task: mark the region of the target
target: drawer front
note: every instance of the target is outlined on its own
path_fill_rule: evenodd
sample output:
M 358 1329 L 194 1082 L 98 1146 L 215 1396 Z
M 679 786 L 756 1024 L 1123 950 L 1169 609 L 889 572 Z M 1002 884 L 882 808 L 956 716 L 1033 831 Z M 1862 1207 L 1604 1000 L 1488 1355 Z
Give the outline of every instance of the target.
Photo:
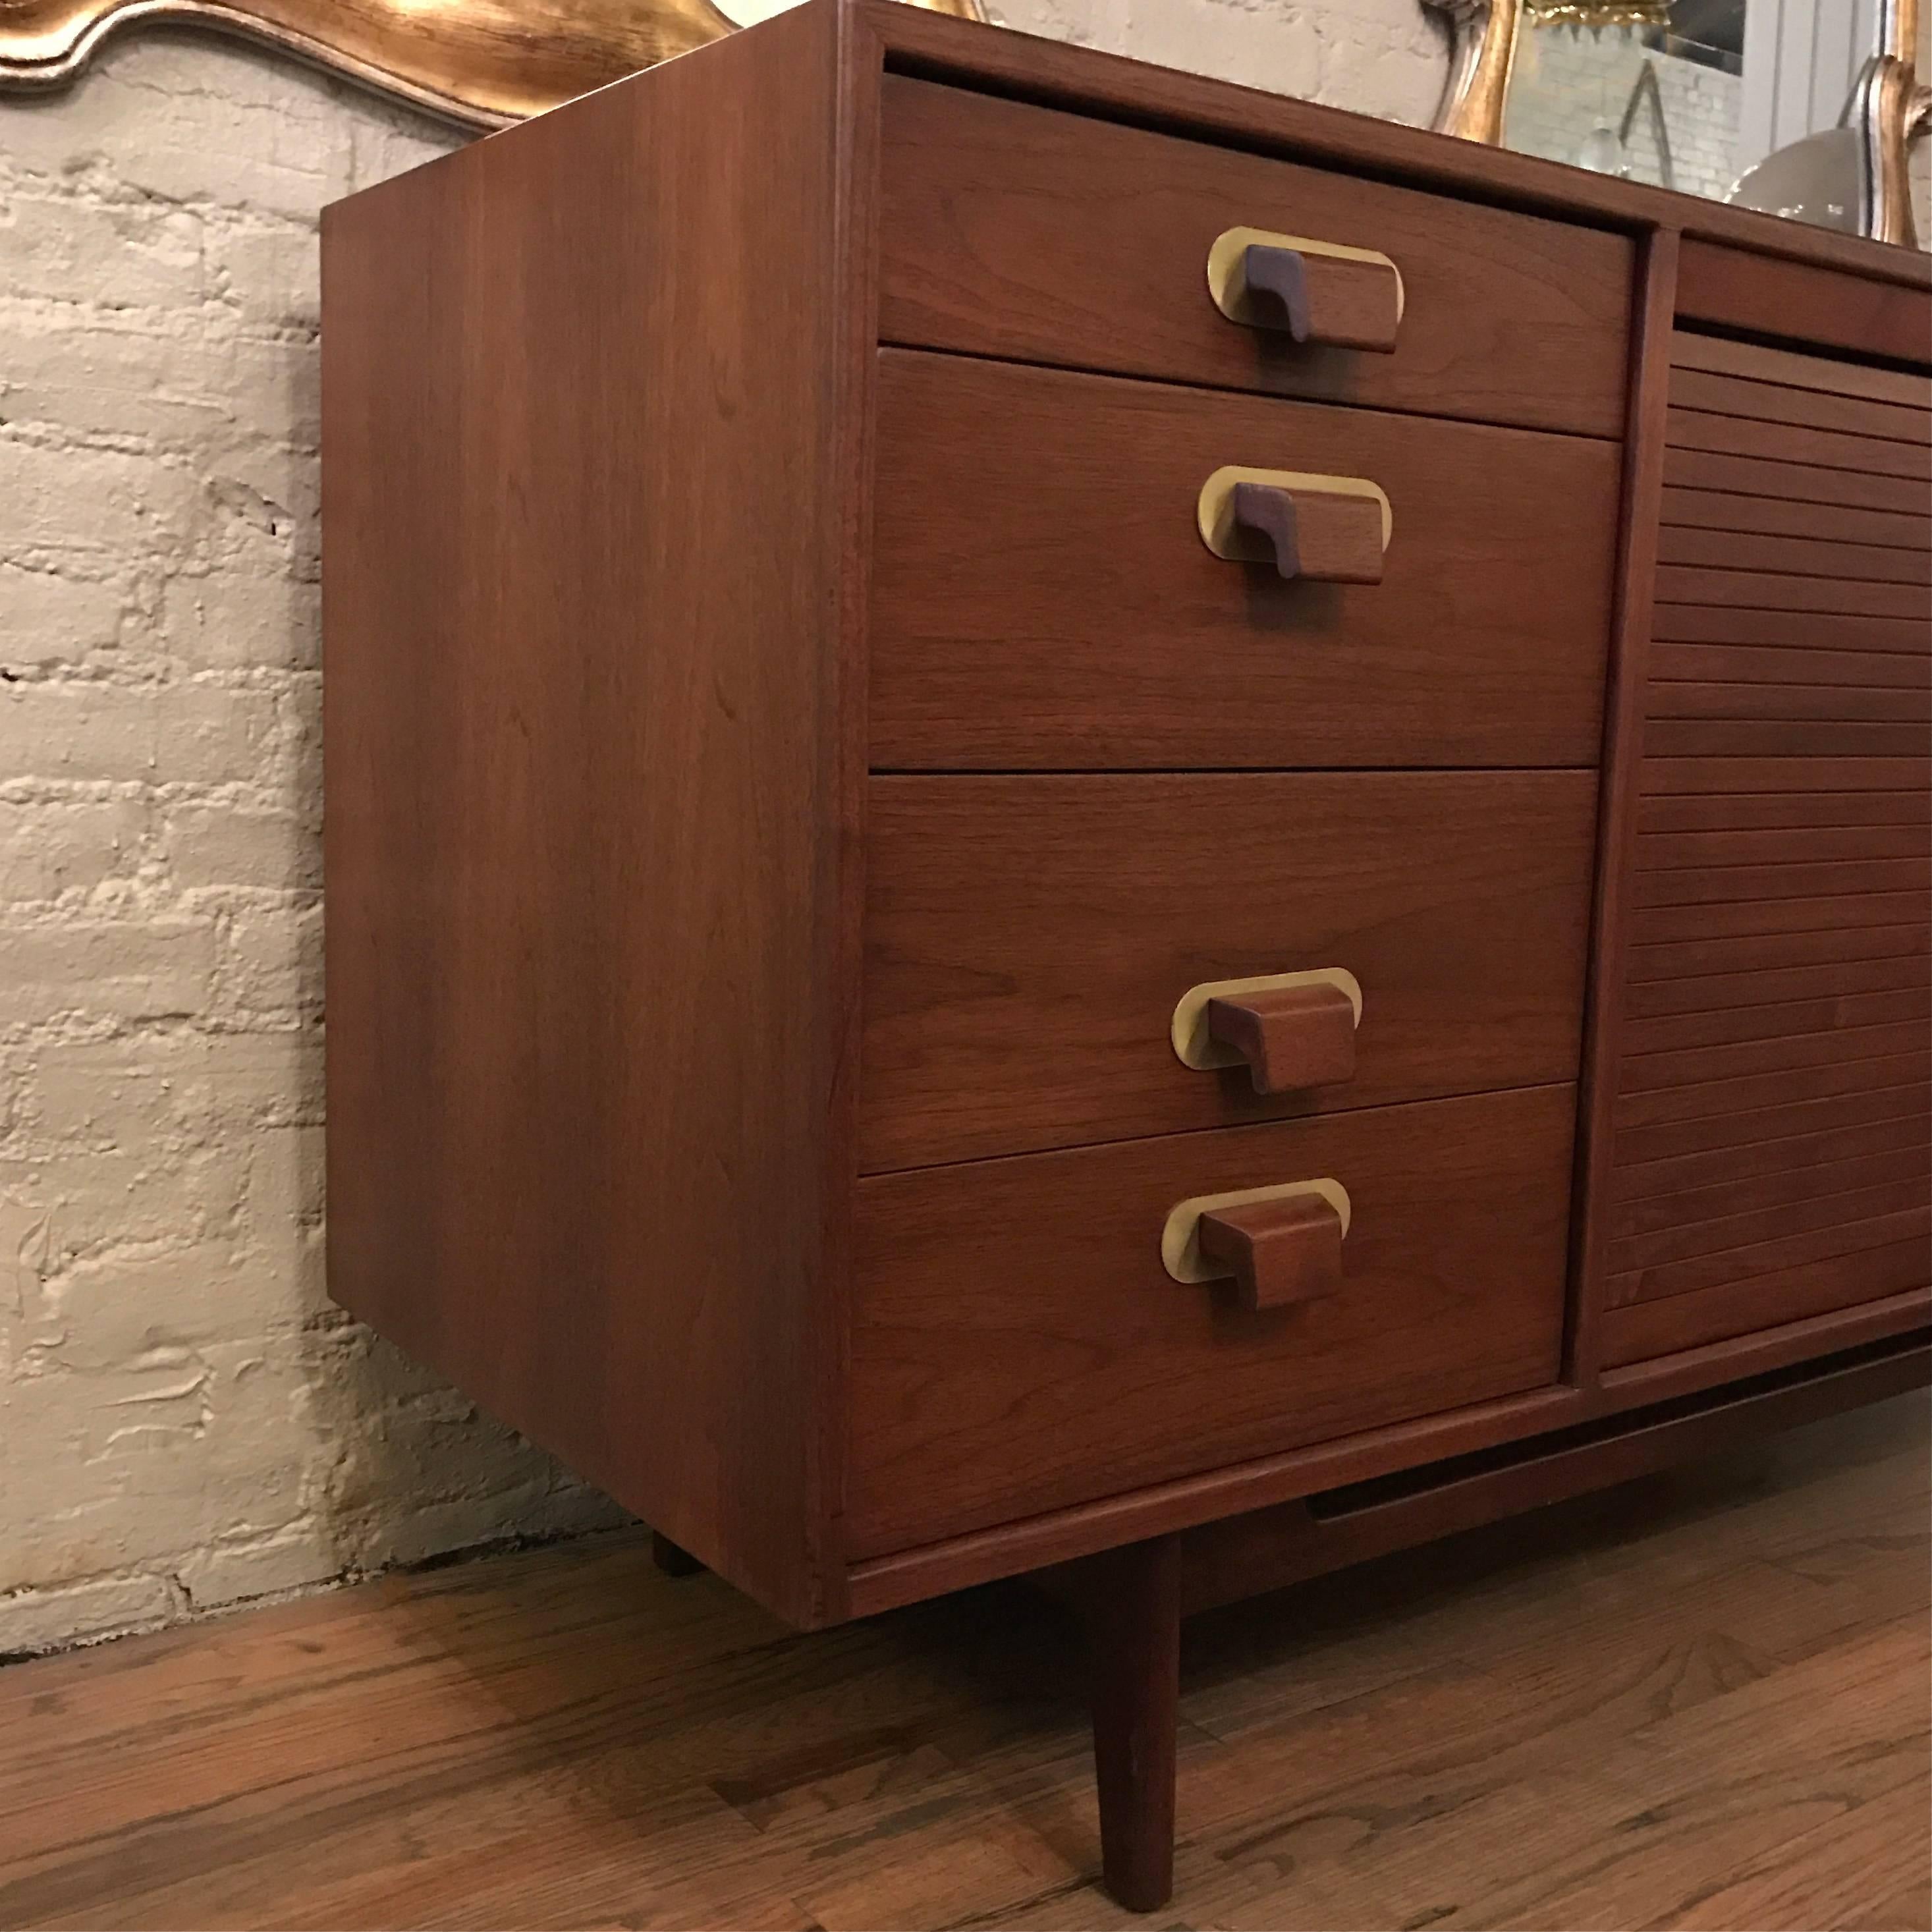
M 860 1185 L 847 1519 L 853 1556 L 877 1555 L 1354 1432 L 1547 1384 L 1557 1376 L 1562 1336 L 1574 1089 L 1566 1084 L 873 1178 Z M 1316 1179 L 1339 1180 L 1352 1204 L 1339 1285 L 1315 1299 L 1254 1312 L 1239 1306 L 1228 1283 L 1178 1282 L 1163 1269 L 1160 1237 L 1170 1209 L 1186 1198 Z
M 882 769 L 1594 765 L 1598 754 L 1617 513 L 1619 453 L 1615 445 L 888 350 L 880 356 L 870 700 L 871 760 Z M 1227 466 L 1364 480 L 1387 494 L 1390 531 L 1379 584 L 1283 580 L 1273 563 L 1232 560 L 1210 551 L 1196 521 L 1203 484 Z
M 880 328 L 884 340 L 1033 362 L 1614 437 L 1621 431 L 1634 251 L 1628 238 L 899 76 L 886 76 L 883 107 Z M 1404 292 L 1392 352 L 1294 340 L 1286 330 L 1231 321 L 1210 297 L 1208 257 L 1217 237 L 1239 227 L 1387 256 L 1400 272 Z
M 1684 334 L 1675 344 L 1658 590 L 1648 662 L 1602 1274 L 1605 1361 L 1615 1366 L 1806 1318 L 1924 1285 L 1932 1276 L 1932 1000 L 1926 954 L 1932 929 L 1932 390 L 1922 379 Z
M 873 1172 L 1575 1078 L 1579 1055 L 1594 836 L 1594 772 L 875 776 L 870 781 L 861 1162 Z M 1201 984 L 1339 968 L 1358 982 L 1363 998 L 1350 1076 L 1258 1094 L 1250 1062 L 1208 1070 L 1183 1064 L 1170 1038 L 1176 1003 Z

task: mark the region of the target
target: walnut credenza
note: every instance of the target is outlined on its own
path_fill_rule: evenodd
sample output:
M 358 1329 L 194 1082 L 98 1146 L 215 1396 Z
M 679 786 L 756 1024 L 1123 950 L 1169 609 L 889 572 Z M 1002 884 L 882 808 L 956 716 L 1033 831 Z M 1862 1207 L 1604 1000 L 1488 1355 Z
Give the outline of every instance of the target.
M 1928 1316 L 1928 720 L 1932 720 L 1932 279 L 1923 257 L 869 0 L 812 4 L 332 208 L 324 226 L 329 1279 L 336 1298 L 631 1506 L 667 1539 L 806 1628 L 1016 1572 L 1044 1570 L 1092 1615 L 1106 1868 L 1118 1896 L 1150 1906 L 1170 1885 L 1178 1618 L 1215 1602 L 1924 1379 Z

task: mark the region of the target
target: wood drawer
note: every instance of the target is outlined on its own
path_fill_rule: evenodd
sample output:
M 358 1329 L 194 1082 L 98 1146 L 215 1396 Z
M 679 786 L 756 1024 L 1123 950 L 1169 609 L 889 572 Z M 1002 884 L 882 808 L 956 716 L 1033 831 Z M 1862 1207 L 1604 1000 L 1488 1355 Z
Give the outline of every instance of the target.
M 1617 446 L 1586 440 L 888 350 L 880 355 L 870 700 L 871 762 L 884 769 L 1594 765 L 1598 758 L 1620 466 Z M 1270 566 L 1218 557 L 1202 541 L 1196 511 L 1203 483 L 1227 464 L 1367 478 L 1388 494 L 1393 528 L 1379 584 L 1284 581 Z
M 868 1171 L 906 1167 L 1575 1078 L 1588 938 L 1597 782 L 1594 772 L 874 776 L 870 783 L 860 1161 Z M 1326 968 L 1350 971 L 1364 990 L 1353 1078 L 1281 1094 L 1258 1096 L 1246 1065 L 1204 1071 L 1182 1064 L 1169 1041 L 1175 1003 L 1197 984 Z
M 863 1558 L 1551 1382 L 1557 1375 L 1562 1331 L 1574 1089 L 1565 1084 L 872 1178 L 859 1187 L 848 1510 L 848 1554 Z M 1163 1270 L 1158 1243 L 1169 1208 L 1189 1196 L 1322 1177 L 1340 1179 L 1353 1202 L 1340 1291 L 1318 1300 L 1258 1314 L 1241 1310 L 1221 1285 L 1180 1285 Z
M 1627 238 L 890 74 L 883 101 L 880 329 L 884 340 L 1011 358 L 1614 437 L 1621 434 L 1634 251 Z M 1384 254 L 1397 265 L 1406 295 L 1393 352 L 1296 345 L 1286 333 L 1230 322 L 1210 300 L 1206 274 L 1210 245 L 1232 227 L 1247 227 Z

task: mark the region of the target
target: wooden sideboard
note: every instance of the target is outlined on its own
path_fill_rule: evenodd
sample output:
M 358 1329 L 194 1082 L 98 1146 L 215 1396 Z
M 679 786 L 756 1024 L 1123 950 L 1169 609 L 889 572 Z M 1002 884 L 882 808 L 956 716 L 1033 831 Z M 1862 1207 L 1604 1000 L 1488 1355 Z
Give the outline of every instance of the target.
M 810 4 L 335 206 L 323 234 L 329 1280 L 336 1298 L 630 1506 L 665 1539 L 807 1628 L 1026 1570 L 1078 1599 L 1092 1620 L 1105 1865 L 1118 1896 L 1146 1907 L 1170 1888 L 1178 1618 L 1186 1612 L 1924 1381 L 1928 1367 L 1932 267 L 1924 257 L 872 0 Z

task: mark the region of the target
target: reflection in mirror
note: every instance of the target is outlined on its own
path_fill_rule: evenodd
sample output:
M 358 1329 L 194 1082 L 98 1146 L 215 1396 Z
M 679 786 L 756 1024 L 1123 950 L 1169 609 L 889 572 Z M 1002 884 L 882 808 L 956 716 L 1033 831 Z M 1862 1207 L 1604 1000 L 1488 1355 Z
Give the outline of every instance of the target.
M 1721 199 L 1739 174 L 1745 0 L 1653 0 L 1648 4 L 1564 6 L 1529 2 L 1508 98 L 1505 139 L 1509 146 L 1606 173 Z
M 1511 148 L 1607 173 L 1892 240 L 1909 241 L 1925 226 L 1911 219 L 1906 160 L 1909 142 L 1932 113 L 1932 98 L 1916 78 L 1932 72 L 1918 0 L 1491 0 L 1479 11 L 1516 23 L 1502 139 Z M 1923 196 L 1923 149 L 1910 171 Z

